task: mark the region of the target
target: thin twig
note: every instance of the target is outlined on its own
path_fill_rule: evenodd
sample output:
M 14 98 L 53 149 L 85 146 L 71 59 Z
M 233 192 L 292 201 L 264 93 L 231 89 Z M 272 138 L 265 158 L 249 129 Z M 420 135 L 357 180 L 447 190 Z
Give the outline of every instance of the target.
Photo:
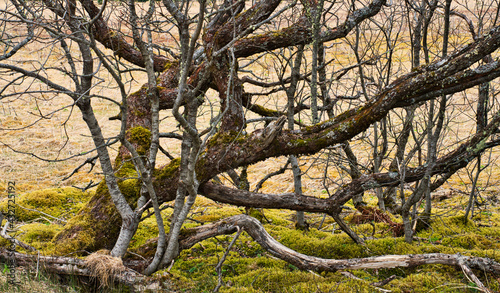
M 345 271 L 341 272 L 342 275 L 349 278 L 360 281 L 364 282 L 366 281 L 362 279 L 357 277 L 353 274 L 349 272 Z M 392 292 L 391 290 L 380 288 L 376 286 L 372 286 L 377 290 L 378 290 L 382 292 Z
M 33 247 L 20 241 L 17 239 L 11 236 L 6 233 L 8 225 L 9 225 L 9 221 L 7 220 L 5 225 L 3 229 L 1 230 L 0 235 L 2 237 L 7 240 L 11 241 L 15 243 L 15 245 L 19 246 L 27 250 L 36 251 L 37 251 L 36 248 Z
M 237 232 L 233 239 L 226 250 L 223 256 L 220 260 L 215 269 L 218 275 L 218 283 L 216 287 L 214 288 L 213 292 L 218 292 L 223 283 L 222 278 L 222 265 L 224 262 L 232 247 L 240 235 L 243 231 L 244 230 L 239 227 L 237 227 Z
M 490 293 L 491 291 L 487 288 L 483 284 L 466 264 L 463 257 L 459 256 L 457 259 L 459 265 L 462 270 L 468 279 L 470 281 L 474 283 L 475 283 L 478 288 L 479 289 L 484 292 Z
M 28 208 L 22 206 L 17 203 L 14 204 L 21 208 L 25 210 L 26 210 L 39 213 L 43 215 L 51 218 L 59 222 L 66 223 L 67 223 L 67 221 L 63 219 L 58 218 L 51 215 L 43 212 L 36 209 L 32 209 Z
M 260 180 L 256 186 L 255 190 L 252 192 L 258 192 L 258 191 L 266 181 L 272 177 L 277 175 L 282 174 L 286 171 L 290 162 L 290 160 L 287 160 L 286 164 L 283 167 L 276 171 L 268 174 L 261 180 Z

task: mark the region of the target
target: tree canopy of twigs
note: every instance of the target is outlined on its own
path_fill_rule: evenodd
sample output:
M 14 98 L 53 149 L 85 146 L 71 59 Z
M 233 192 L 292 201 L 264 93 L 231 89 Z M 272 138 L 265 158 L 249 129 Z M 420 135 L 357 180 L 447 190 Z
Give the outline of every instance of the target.
M 500 143 L 497 135 L 500 124 L 496 82 L 500 74 L 500 63 L 497 58 L 500 41 L 499 8 L 497 1 L 451 1 L 387 0 L 351 1 L 310 0 L 212 1 L 167 0 L 146 2 L 73 0 L 10 0 L 0 3 L 0 100 L 6 104 L 27 100 L 36 101 L 28 122 L 19 128 L 34 128 L 64 111 L 82 120 L 90 143 L 85 151 L 78 154 L 63 152 L 73 133 L 62 120 L 65 139 L 56 157 L 47 157 L 39 149 L 22 147 L 0 140 L 7 149 L 55 164 L 80 159 L 64 180 L 98 164 L 103 177 L 89 201 L 52 240 L 61 254 L 108 249 L 112 258 L 124 258 L 142 219 L 155 216 L 158 235 L 154 252 L 142 261 L 141 272 L 144 276 L 169 267 L 182 251 L 207 238 L 244 231 L 271 254 L 303 270 L 332 271 L 349 268 L 377 268 L 414 266 L 431 263 L 449 264 L 461 268 L 481 290 L 489 291 L 469 268 L 490 265 L 492 272 L 498 273 L 498 264 L 488 259 L 439 254 L 390 256 L 351 260 L 328 260 L 297 253 L 275 241 L 255 218 L 241 215 L 202 225 L 188 231 L 183 228 L 199 195 L 223 204 L 245 207 L 248 214 L 258 211 L 266 222 L 264 209 L 286 209 L 296 211 L 297 228 L 307 230 L 310 226 L 303 213 L 318 213 L 332 219 L 359 246 L 366 242 L 345 221 L 343 211 L 349 202 L 368 219 L 383 219 L 410 243 L 418 229 L 429 227 L 434 201 L 430 194 L 466 168 L 471 181 L 464 221 L 473 216 L 481 195 L 478 180 L 493 161 L 492 153 Z M 271 178 L 292 170 L 293 192 L 273 192 L 263 187 Z M 254 180 L 249 175 L 253 166 L 261 162 L 286 156 L 284 164 Z M 322 183 L 320 195 L 303 186 L 309 180 Z M 103 119 L 95 104 L 104 101 L 111 104 Z M 52 100 L 58 106 L 47 112 L 37 104 Z M 377 197 L 377 208 L 366 208 L 368 195 Z M 28 60 L 21 53 L 36 47 L 38 53 Z M 394 223 L 386 213 L 400 214 L 403 223 Z M 168 220 L 161 216 L 166 207 L 173 210 Z M 114 132 L 104 128 L 114 122 Z M 82 190 L 96 186 L 90 182 Z

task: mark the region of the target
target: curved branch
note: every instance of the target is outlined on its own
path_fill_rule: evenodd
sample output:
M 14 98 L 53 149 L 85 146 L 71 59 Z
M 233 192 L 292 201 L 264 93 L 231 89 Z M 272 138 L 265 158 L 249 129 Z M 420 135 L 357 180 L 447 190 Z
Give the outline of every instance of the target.
M 357 135 L 367 129 L 370 125 L 386 116 L 391 109 L 428 100 L 446 93 L 450 93 L 465 89 L 492 79 L 500 75 L 500 62 L 493 62 L 476 68 L 461 72 L 495 50 L 500 46 L 500 25 L 491 30 L 489 34 L 461 50 L 416 72 L 412 72 L 395 81 L 368 103 L 363 106 L 347 111 L 332 119 L 317 125 L 294 131 L 283 130 L 266 149 L 262 147 L 262 128 L 249 135 L 229 133 L 225 134 L 220 133 L 207 143 L 208 149 L 201 155 L 196 167 L 199 181 L 203 183 L 219 173 L 245 165 L 256 163 L 265 159 L 276 156 L 310 154 L 315 153 L 331 145 L 343 142 Z M 162 187 L 159 196 L 161 200 L 166 201 L 172 200 L 175 193 L 171 191 L 176 185 L 176 178 L 163 178 L 156 183 Z M 396 184 L 393 174 L 387 173 L 386 175 L 376 174 L 358 179 L 366 186 L 374 180 L 380 184 Z M 489 130 L 473 137 L 470 146 L 476 146 L 495 132 L 499 122 L 498 114 L 492 121 Z M 454 157 L 450 157 L 442 162 L 457 162 L 455 169 L 468 162 L 468 154 L 460 159 L 455 152 Z M 349 197 L 362 187 L 354 186 L 344 189 L 342 197 Z M 458 151 L 462 154 L 466 154 L 467 147 Z M 443 168 L 437 173 L 448 173 Z M 408 171 L 406 180 L 410 180 L 410 173 Z M 412 178 L 418 178 L 421 172 L 414 171 L 419 175 Z
M 306 44 L 312 42 L 312 36 L 311 25 L 304 14 L 294 25 L 287 28 L 242 39 L 235 43 L 235 55 L 238 57 L 246 57 L 263 52 L 294 45 Z M 375 0 L 367 6 L 357 10 L 350 14 L 344 23 L 340 24 L 336 27 L 323 32 L 320 36 L 320 42 L 325 42 L 330 41 L 344 37 L 358 24 L 364 20 L 377 14 L 385 4 L 387 0 Z
M 241 206 L 258 208 L 285 209 L 308 212 L 327 213 L 331 213 L 334 200 L 333 198 L 325 199 L 302 195 L 298 195 L 294 193 L 278 194 L 267 194 L 254 192 L 233 188 L 218 184 L 208 182 L 200 186 L 199 191 L 202 195 L 215 201 L 230 204 Z
M 264 117 L 279 117 L 287 114 L 285 113 L 287 112 L 283 111 L 270 109 L 258 104 L 254 103 L 252 103 L 251 98 L 252 95 L 248 93 L 243 93 L 242 96 L 242 106 L 243 106 L 249 110 Z M 294 113 L 298 113 L 303 110 L 310 109 L 310 107 L 301 103 L 301 104 L 296 105 L 294 108 Z M 304 124 L 297 121 L 296 124 L 299 124 L 300 126 L 304 126 Z
M 393 187 L 399 185 L 402 180 L 397 172 L 386 172 L 363 175 L 344 186 L 329 198 L 319 198 L 292 193 L 280 194 L 266 194 L 247 191 L 233 188 L 208 182 L 200 186 L 199 191 L 201 194 L 215 201 L 242 206 L 260 208 L 283 209 L 310 212 L 322 212 L 333 215 L 341 211 L 341 207 L 349 200 L 356 195 L 378 187 Z M 500 113 L 497 114 L 483 132 L 478 133 L 469 140 L 454 150 L 438 159 L 430 174 L 432 175 L 445 174 L 447 177 L 464 167 L 480 153 L 489 148 L 500 145 L 500 141 L 498 140 L 488 143 L 485 142 L 492 134 L 496 132 L 500 123 Z M 405 171 L 403 181 L 408 183 L 417 181 L 422 179 L 426 173 L 427 165 L 415 168 L 410 168 Z
M 215 148 L 211 148 L 206 152 L 206 156 L 212 158 L 211 165 L 207 167 L 210 173 L 215 175 L 228 169 L 255 163 L 270 157 L 289 155 L 313 154 L 329 146 L 344 142 L 363 132 L 372 124 L 387 116 L 390 110 L 400 107 L 417 104 L 445 94 L 449 94 L 463 90 L 493 79 L 500 76 L 500 62 L 494 62 L 482 65 L 474 69 L 466 69 L 497 49 L 500 45 L 500 25 L 491 30 L 489 34 L 461 50 L 416 72 L 412 72 L 396 80 L 363 106 L 351 109 L 327 121 L 301 130 L 291 131 L 284 130 L 268 148 L 262 149 L 261 144 L 261 130 L 256 131 L 250 135 L 234 137 L 234 142 L 224 148 L 219 145 Z
M 92 27 L 94 31 L 94 38 L 107 48 L 112 50 L 117 55 L 134 64 L 143 68 L 145 67 L 144 59 L 140 51 L 128 43 L 119 32 L 114 31 L 108 27 L 105 21 L 100 14 L 100 9 L 96 7 L 94 3 L 90 0 L 80 0 L 82 5 L 92 19 Z M 160 72 L 164 71 L 166 66 L 173 62 L 164 56 L 157 55 L 153 55 L 154 69 L 155 71 Z
M 198 242 L 218 235 L 231 234 L 237 231 L 238 227 L 245 230 L 251 237 L 267 251 L 274 256 L 296 266 L 301 269 L 319 271 L 331 271 L 355 269 L 374 269 L 404 267 L 412 267 L 429 264 L 441 264 L 459 267 L 466 266 L 470 268 L 478 269 L 497 274 L 500 273 L 500 264 L 493 260 L 487 258 L 463 256 L 459 254 L 448 254 L 436 253 L 412 255 L 390 255 L 361 258 L 339 260 L 331 259 L 326 259 L 305 255 L 297 252 L 281 244 L 269 235 L 261 223 L 257 220 L 247 215 L 242 214 L 223 219 L 215 223 L 194 228 L 189 230 L 189 235 L 180 241 L 179 247 L 183 249 L 188 249 Z

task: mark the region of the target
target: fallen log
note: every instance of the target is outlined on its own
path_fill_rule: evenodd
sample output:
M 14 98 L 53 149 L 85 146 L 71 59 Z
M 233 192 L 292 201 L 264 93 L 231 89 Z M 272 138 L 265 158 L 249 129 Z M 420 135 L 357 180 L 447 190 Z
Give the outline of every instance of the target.
M 242 229 L 247 233 L 270 254 L 291 264 L 303 270 L 316 271 L 328 271 L 333 272 L 338 271 L 368 269 L 386 269 L 399 267 L 408 268 L 424 265 L 439 264 L 453 266 L 460 270 L 484 292 L 491 292 L 471 270 L 474 269 L 497 275 L 500 275 L 500 264 L 493 259 L 480 257 L 466 256 L 459 254 L 430 253 L 426 254 L 388 255 L 350 259 L 326 259 L 302 254 L 283 245 L 270 236 L 259 221 L 247 215 L 242 214 L 223 219 L 213 223 L 185 230 L 179 240 L 179 252 L 188 248 L 206 239 L 220 235 L 232 234 Z M 0 249 L 0 262 L 7 262 L 11 257 L 15 258 L 17 264 L 21 266 L 30 266 L 37 264 L 50 273 L 96 277 L 86 260 L 69 257 L 29 255 L 15 252 L 13 253 L 5 249 Z M 124 263 L 124 269 L 113 275 L 113 279 L 123 284 L 136 286 L 140 283 L 150 283 L 155 281 L 131 269 L 130 267 L 140 267 L 146 265 L 148 260 L 142 261 L 128 261 Z

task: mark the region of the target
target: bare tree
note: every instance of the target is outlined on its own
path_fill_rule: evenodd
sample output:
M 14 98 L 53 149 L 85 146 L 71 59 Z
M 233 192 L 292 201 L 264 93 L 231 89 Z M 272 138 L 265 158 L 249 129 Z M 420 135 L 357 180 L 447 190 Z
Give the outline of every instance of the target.
M 100 6 L 90 0 L 68 1 L 43 0 L 39 1 L 11 0 L 2 10 L 2 53 L 0 60 L 2 99 L 48 93 L 71 97 L 69 107 L 78 109 L 91 134 L 94 146 L 89 151 L 96 152 L 104 177 L 93 197 L 54 240 L 63 252 L 109 248 L 112 256 L 123 257 L 146 209 L 152 208 L 159 228 L 158 243 L 154 257 L 147 260 L 143 273 L 148 275 L 171 264 L 181 251 L 208 237 L 245 230 L 270 253 L 303 269 L 334 271 L 342 267 L 357 268 L 387 267 L 383 258 L 357 261 L 325 260 L 302 255 L 282 246 L 270 237 L 259 222 L 247 216 L 238 216 L 201 226 L 181 235 L 181 230 L 198 195 L 223 203 L 256 208 L 290 209 L 299 212 L 323 213 L 331 217 L 357 244 L 364 241 L 344 221 L 340 211 L 350 199 L 362 207 L 363 195 L 375 191 L 381 209 L 385 209 L 389 189 L 393 199 L 399 190 L 399 209 L 405 221 L 407 241 L 411 241 L 419 202 L 425 198 L 428 205 L 424 212 L 431 213 L 430 192 L 482 154 L 500 143 L 495 135 L 500 125 L 500 112 L 485 111 L 488 98 L 480 98 L 476 123 L 479 131 L 444 143 L 442 129 L 450 112 L 451 95 L 494 81 L 500 74 L 500 63 L 493 59 L 500 44 L 500 26 L 484 18 L 481 33 L 468 40 L 468 44 L 448 44 L 448 40 L 434 41 L 442 46 L 429 46 L 429 39 L 450 31 L 451 1 L 446 1 L 445 25 L 434 16 L 439 1 L 408 1 L 394 4 L 384 0 L 362 1 L 292 1 L 264 0 L 251 4 L 244 1 L 152 1 L 143 5 L 130 0 L 118 3 L 104 0 Z M 216 179 L 225 173 L 241 184 L 248 166 L 278 156 L 289 156 L 296 184 L 293 194 L 266 194 L 220 184 Z M 349 174 L 325 186 L 328 199 L 304 194 L 300 187 L 297 157 L 307 155 L 320 157 L 329 151 L 329 159 L 317 161 L 321 169 L 336 159 L 340 173 Z M 121 124 L 119 133 L 107 138 L 91 106 L 96 99 L 110 100 L 115 104 Z M 424 255 L 411 264 L 404 255 L 391 265 L 398 266 L 443 263 L 468 268 L 489 260 L 438 255 Z M 18 60 L 15 54 L 31 43 L 50 47 L 49 55 L 65 61 L 54 67 L 43 62 Z M 406 62 L 394 55 L 410 55 L 398 47 L 406 27 L 412 31 L 411 61 Z M 130 89 L 129 76 L 136 71 L 144 72 L 147 83 L 136 91 Z M 162 148 L 162 139 L 180 140 L 180 153 L 177 158 Z M 268 76 L 274 56 L 284 62 L 281 74 Z M 173 201 L 173 217 L 167 222 L 162 219 L 162 204 Z M 120 97 L 108 96 L 101 89 L 103 82 L 119 89 Z M 371 148 L 367 156 L 355 146 L 356 142 L 368 142 Z M 176 126 L 165 132 L 163 115 L 169 115 Z M 163 154 L 170 159 L 165 166 L 156 163 Z M 411 183 L 414 190 L 408 198 L 403 191 Z M 113 161 L 109 152 L 116 144 L 118 152 Z M 210 101 L 209 92 L 216 92 L 217 104 Z M 40 91 L 30 87 L 35 82 L 42 84 Z M 55 74 L 64 75 L 63 82 L 54 80 Z M 22 92 L 14 90 L 18 83 L 26 87 Z M 210 118 L 201 110 L 210 106 Z M 19 28 L 20 33 L 11 33 L 10 27 Z M 498 272 L 498 264 L 492 262 L 492 270 Z M 341 61 L 339 56 L 346 52 L 351 53 Z M 239 179 L 236 170 L 244 169 Z

